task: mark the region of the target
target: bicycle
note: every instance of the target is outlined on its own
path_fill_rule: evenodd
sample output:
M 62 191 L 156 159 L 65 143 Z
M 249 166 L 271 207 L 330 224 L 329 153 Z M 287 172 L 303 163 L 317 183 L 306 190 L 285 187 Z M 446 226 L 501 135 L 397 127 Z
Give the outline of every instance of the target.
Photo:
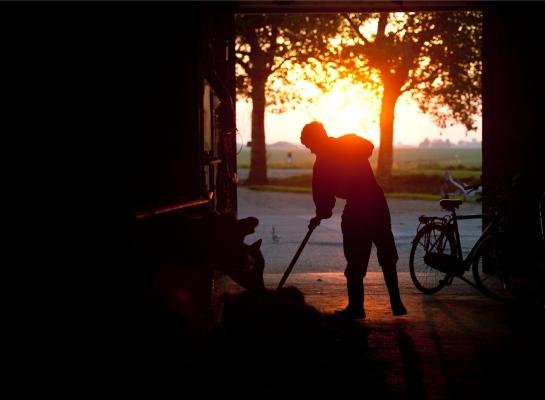
M 440 199 L 440 206 L 450 213 L 444 217 L 430 216 L 419 216 L 419 225 L 411 248 L 409 265 L 411 278 L 417 289 L 426 294 L 432 294 L 451 284 L 456 276 L 489 297 L 499 301 L 511 301 L 517 299 L 520 293 L 517 287 L 516 277 L 508 267 L 509 261 L 508 243 L 510 239 L 508 231 L 504 229 L 504 218 L 501 212 L 497 212 L 469 215 L 457 215 L 456 210 L 464 201 L 457 199 Z M 490 216 L 490 221 L 467 255 L 463 257 L 458 224 L 458 220 L 477 219 Z M 464 277 L 465 272 L 472 270 L 474 283 Z M 474 186 L 464 186 L 466 190 L 478 190 L 480 185 Z

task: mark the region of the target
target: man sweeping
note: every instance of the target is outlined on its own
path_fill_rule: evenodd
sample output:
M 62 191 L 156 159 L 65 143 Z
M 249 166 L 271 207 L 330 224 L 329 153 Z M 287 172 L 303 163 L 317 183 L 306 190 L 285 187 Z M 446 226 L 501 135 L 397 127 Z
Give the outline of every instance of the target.
M 407 311 L 401 300 L 399 291 L 396 265 L 398 256 L 391 228 L 390 212 L 382 189 L 375 179 L 369 160 L 374 147 L 372 143 L 354 134 L 348 134 L 338 138 L 328 137 L 326 130 L 320 122 L 315 121 L 304 126 L 301 133 L 301 143 L 317 156 L 313 168 L 312 192 L 317 214 L 311 220 L 308 228 L 318 226 L 321 220 L 331 217 L 336 197 L 347 200 L 342 215 L 343 248 L 347 264 L 344 274 L 347 280 L 348 307 L 335 313 L 353 319 L 365 318 L 364 301 L 364 278 L 366 274 L 372 246 L 375 243 L 379 263 L 382 269 L 389 295 L 392 312 L 394 316 L 406 315 Z

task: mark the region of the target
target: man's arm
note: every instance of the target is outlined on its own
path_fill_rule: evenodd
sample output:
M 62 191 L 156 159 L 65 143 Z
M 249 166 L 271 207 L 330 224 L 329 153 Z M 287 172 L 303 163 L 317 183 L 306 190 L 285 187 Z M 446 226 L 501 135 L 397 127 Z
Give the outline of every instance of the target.
M 335 196 L 335 187 L 334 174 L 331 166 L 319 159 L 317 159 L 313 168 L 312 191 L 313 198 L 316 208 L 316 216 L 320 219 L 325 219 L 330 218 L 336 201 Z

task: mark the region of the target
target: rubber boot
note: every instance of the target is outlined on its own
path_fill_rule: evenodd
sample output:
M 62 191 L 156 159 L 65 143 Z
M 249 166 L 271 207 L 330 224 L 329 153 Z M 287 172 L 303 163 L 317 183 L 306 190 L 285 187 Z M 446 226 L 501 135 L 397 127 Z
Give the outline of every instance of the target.
M 398 280 L 396 266 L 388 268 L 383 268 L 383 274 L 388 291 L 393 316 L 399 316 L 407 314 L 407 311 L 401 300 L 398 284 Z
M 336 312 L 335 314 L 343 316 L 352 319 L 361 319 L 366 317 L 366 314 L 364 310 L 364 288 L 363 281 L 358 279 L 359 280 L 347 280 L 348 306 L 344 309 Z

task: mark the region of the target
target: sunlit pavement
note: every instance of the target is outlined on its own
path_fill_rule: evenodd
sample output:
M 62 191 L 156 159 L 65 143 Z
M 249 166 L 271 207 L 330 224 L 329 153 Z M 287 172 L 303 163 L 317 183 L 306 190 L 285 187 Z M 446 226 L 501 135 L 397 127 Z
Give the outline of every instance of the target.
M 254 234 L 247 236 L 245 242 L 250 243 L 262 238 L 261 249 L 266 261 L 265 272 L 270 273 L 282 273 L 289 264 L 306 234 L 309 220 L 314 216 L 314 205 L 310 194 L 253 191 L 245 188 L 238 188 L 238 218 L 253 216 L 259 218 L 259 223 Z M 344 200 L 337 200 L 332 217 L 323 221 L 314 231 L 295 266 L 294 272 L 343 272 L 346 264 L 342 246 L 341 217 Z M 392 227 L 399 256 L 398 271 L 408 271 L 410 248 L 418 226 L 418 217 L 423 214 L 443 216 L 447 213 L 439 207 L 438 202 L 428 201 L 388 199 L 392 220 Z M 464 252 L 467 252 L 481 233 L 481 220 L 465 220 L 459 222 L 461 239 Z M 467 203 L 461 206 L 460 213 L 472 214 L 480 212 L 480 205 Z M 369 266 L 369 271 L 380 271 L 374 247 Z
M 384 362 L 388 383 L 397 399 L 451 399 L 534 398 L 536 393 L 543 393 L 545 314 L 544 309 L 534 305 L 507 305 L 491 300 L 466 283 L 458 279 L 434 295 L 424 295 L 415 288 L 407 271 L 409 243 L 416 229 L 418 215 L 440 211 L 436 202 L 389 201 L 400 260 L 398 267 L 401 294 L 408 311 L 407 316 L 393 317 L 390 310 L 386 288 L 374 254 L 365 281 L 365 306 L 367 318 L 359 322 L 365 329 L 360 339 L 370 349 L 372 356 Z M 305 233 L 307 220 L 312 216 L 313 208 L 310 196 L 247 191 L 239 188 L 240 217 L 252 215 L 260 218 L 260 226 L 248 243 L 260 237 L 264 238 L 263 251 L 266 261 L 265 283 L 270 290 L 276 287 Z M 303 292 L 308 303 L 327 315 L 346 305 L 345 279 L 341 272 L 344 267 L 339 226 L 340 210 L 338 204 L 335 217 L 319 226 L 285 285 L 297 287 Z M 480 233 L 480 223 L 466 228 L 465 247 L 471 244 Z M 226 279 L 217 287 L 223 290 L 240 290 Z M 462 211 L 472 213 L 479 210 L 477 205 L 462 205 Z M 269 235 L 273 225 L 281 239 L 276 244 Z

